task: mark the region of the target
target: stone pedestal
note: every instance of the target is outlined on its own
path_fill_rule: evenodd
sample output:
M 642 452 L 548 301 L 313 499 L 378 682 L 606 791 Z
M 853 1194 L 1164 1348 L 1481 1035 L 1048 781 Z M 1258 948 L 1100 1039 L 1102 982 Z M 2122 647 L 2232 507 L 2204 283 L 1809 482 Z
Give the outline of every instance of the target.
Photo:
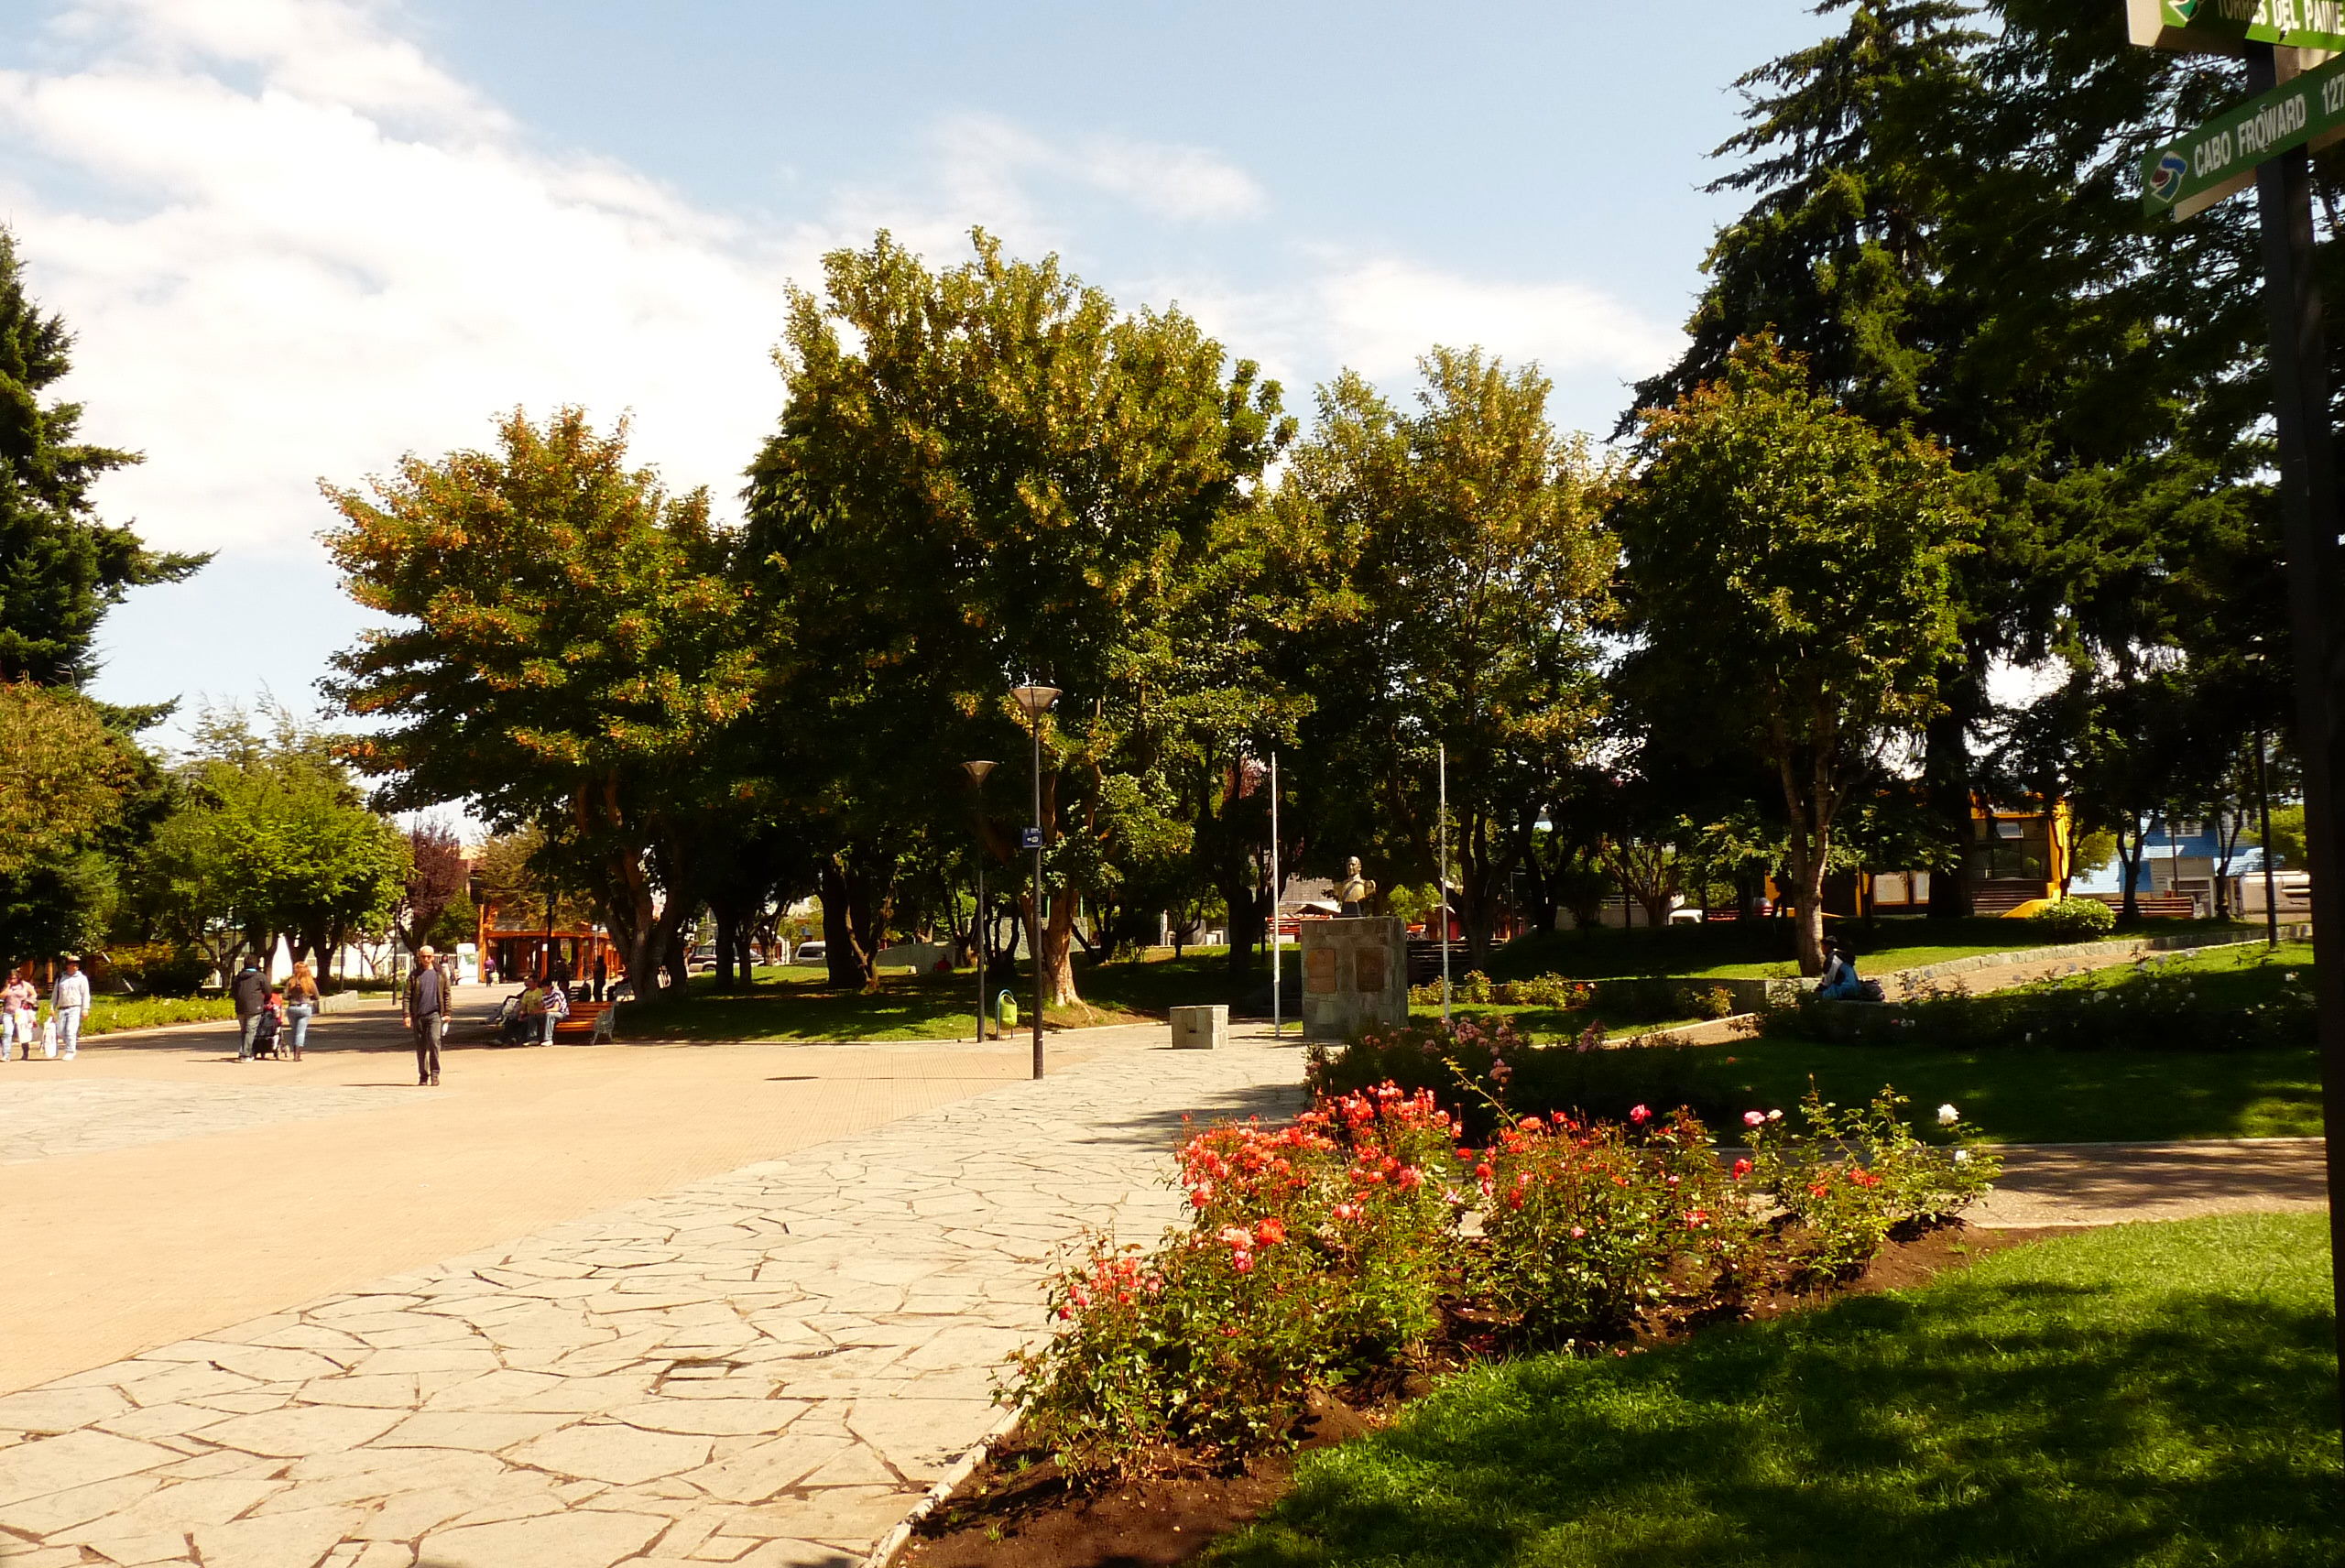
M 1228 1007 L 1225 1005 L 1174 1007 L 1170 1011 L 1172 1046 L 1177 1049 L 1216 1049 L 1227 1045 L 1228 1039 Z
M 1303 1037 L 1309 1040 L 1346 1040 L 1367 1029 L 1392 1028 L 1404 1024 L 1408 1016 L 1408 971 L 1405 924 L 1391 917 L 1354 917 L 1298 922 L 1303 961 Z

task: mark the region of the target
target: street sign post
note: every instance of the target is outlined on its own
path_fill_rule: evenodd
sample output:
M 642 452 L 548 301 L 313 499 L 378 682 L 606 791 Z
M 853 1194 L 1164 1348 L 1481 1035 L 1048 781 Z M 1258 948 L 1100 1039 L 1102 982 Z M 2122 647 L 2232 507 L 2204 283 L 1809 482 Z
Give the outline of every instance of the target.
M 2256 166 L 2282 153 L 2345 128 L 2345 60 L 2338 60 L 2296 77 L 2208 122 L 2147 156 L 2143 165 L 2143 203 L 2148 213 L 2188 217 L 2252 182 Z
M 2156 0 L 2161 27 L 2150 38 L 2140 24 L 2148 0 L 2128 0 L 2134 41 L 2167 48 L 2200 48 L 2218 38 L 2245 60 L 2252 101 L 2154 156 L 2145 172 L 2145 201 L 2156 209 L 2160 179 L 2171 184 L 2162 204 L 2180 212 L 2209 204 L 2247 169 L 2256 184 L 2274 392 L 2274 430 L 2297 703 L 2296 744 L 2304 775 L 2306 850 L 2310 883 L 2318 1042 L 2321 1065 L 2325 1155 L 2340 1381 L 2345 1384 L 2345 641 L 2332 621 L 2345 597 L 2345 558 L 2340 549 L 2340 487 L 2327 369 L 2325 313 L 2315 271 L 2309 142 L 2344 119 L 2335 69 L 2323 67 L 2280 82 L 2283 65 L 2308 65 L 2301 54 L 2282 56 L 2288 45 L 2331 50 L 2345 48 L 2345 5 L 2328 0 Z

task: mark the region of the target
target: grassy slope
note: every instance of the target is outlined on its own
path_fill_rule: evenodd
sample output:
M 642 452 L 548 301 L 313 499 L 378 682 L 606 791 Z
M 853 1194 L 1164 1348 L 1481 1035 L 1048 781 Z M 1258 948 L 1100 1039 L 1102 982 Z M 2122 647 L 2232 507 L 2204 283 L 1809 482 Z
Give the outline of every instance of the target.
M 1536 1358 L 1456 1377 L 1386 1433 L 1306 1457 L 1294 1492 L 1266 1522 L 1207 1553 L 1218 1568 L 2016 1568 L 2019 1564 L 2324 1565 L 2345 1560 L 2325 1220 L 2318 1215 L 2260 1215 L 2115 1228 L 1990 1256 L 1969 1271 L 1917 1291 L 1857 1299 L 1781 1321 L 1708 1331 L 1685 1343 L 1623 1359 Z

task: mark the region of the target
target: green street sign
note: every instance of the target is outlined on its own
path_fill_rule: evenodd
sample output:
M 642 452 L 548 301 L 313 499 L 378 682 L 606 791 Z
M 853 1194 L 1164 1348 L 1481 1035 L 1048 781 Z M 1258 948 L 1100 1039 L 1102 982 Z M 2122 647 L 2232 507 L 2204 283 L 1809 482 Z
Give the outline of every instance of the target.
M 2345 58 L 2305 73 L 2200 126 L 2181 138 L 2148 155 L 2143 166 L 2143 200 L 2145 212 L 2187 217 L 2248 184 L 2256 165 L 2280 153 L 2345 126 Z
M 2233 53 L 2251 42 L 2326 51 L 2345 52 L 2345 0 L 2127 0 L 2132 41 L 2150 47 Z

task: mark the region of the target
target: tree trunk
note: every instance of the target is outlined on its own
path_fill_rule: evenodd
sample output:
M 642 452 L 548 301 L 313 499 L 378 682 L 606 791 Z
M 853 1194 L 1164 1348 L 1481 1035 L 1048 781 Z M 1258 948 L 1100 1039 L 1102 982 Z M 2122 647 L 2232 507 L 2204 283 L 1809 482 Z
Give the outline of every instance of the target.
M 1226 875 L 1219 884 L 1227 920 L 1227 968 L 1233 975 L 1244 976 L 1254 969 L 1258 938 L 1264 932 L 1263 911 L 1265 901 L 1250 864 L 1237 875 Z
M 1930 721 L 1925 734 L 1924 781 L 1926 806 L 1956 847 L 1951 869 L 1932 872 L 1927 916 L 1932 919 L 1959 919 L 1972 914 L 1972 882 L 1968 852 L 1970 841 L 1973 781 L 1969 740 L 1983 691 L 1983 672 L 1973 657 L 1964 657 L 1941 690 L 1946 710 Z
M 719 990 L 729 992 L 741 988 L 736 979 L 736 961 L 740 943 L 740 923 L 735 910 L 726 905 L 721 903 L 712 906 L 716 928 L 716 959 L 715 984 Z
M 1079 1001 L 1072 966 L 1074 920 L 1079 896 L 1073 888 L 1061 887 L 1052 892 L 1046 919 L 1039 924 L 1042 935 L 1036 953 L 1046 1005 L 1055 1007 L 1070 1006 Z M 1021 898 L 1029 911 L 1029 930 L 1036 929 L 1031 918 L 1032 896 L 1031 887 Z
M 828 980 L 833 988 L 867 990 L 874 985 L 876 973 L 872 961 L 877 950 L 868 929 L 868 896 L 861 876 L 842 866 L 838 854 L 825 858 L 821 870 L 821 895 Z
M 2135 828 L 2130 834 L 2122 824 L 2117 829 L 2118 853 L 2121 867 L 2121 920 L 2130 923 L 2141 920 L 2136 882 L 2145 850 L 2145 834 L 2139 829 L 2137 818 Z M 2129 841 L 2133 846 L 2130 856 L 2126 849 Z

